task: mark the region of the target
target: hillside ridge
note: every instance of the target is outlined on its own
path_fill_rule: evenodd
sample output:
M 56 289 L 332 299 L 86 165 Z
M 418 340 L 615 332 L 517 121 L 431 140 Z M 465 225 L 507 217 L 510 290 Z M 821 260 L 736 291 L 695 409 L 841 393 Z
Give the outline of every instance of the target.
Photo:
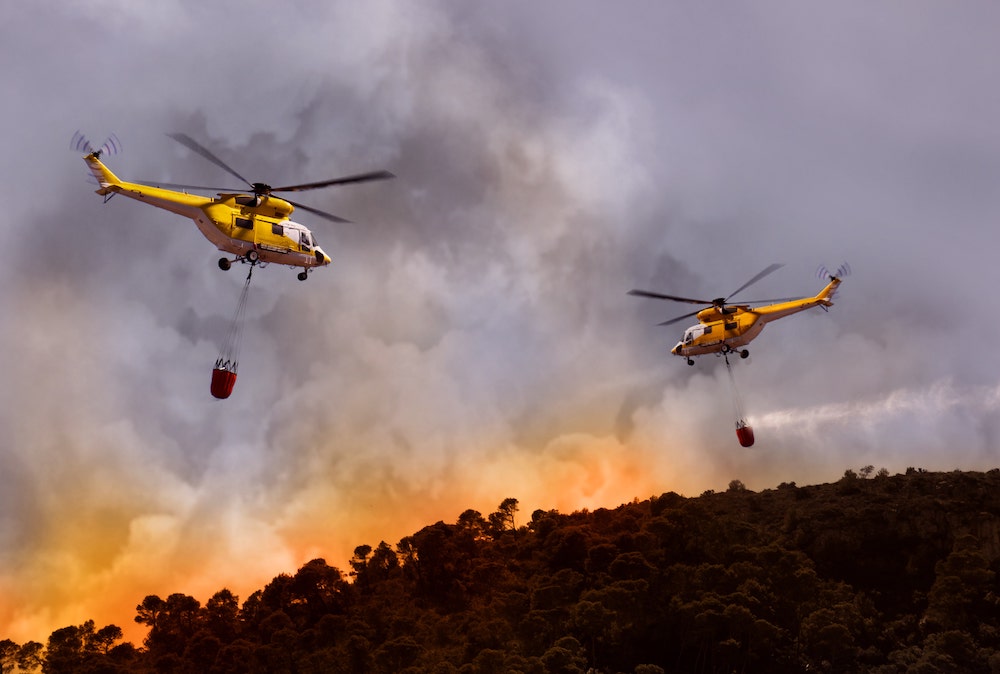
M 591 672 L 650 674 L 673 672 L 1000 672 L 1000 472 L 932 472 L 914 468 L 895 476 L 868 466 L 831 483 L 800 487 L 791 482 L 755 493 L 734 479 L 727 490 L 688 498 L 672 492 L 606 509 L 568 513 L 537 510 L 521 525 L 516 498 L 507 498 L 488 516 L 468 509 L 452 524 L 437 521 L 392 545 L 360 545 L 344 571 L 315 558 L 292 575 L 281 574 L 242 602 L 226 589 L 204 603 L 181 593 L 146 596 L 136 608 L 136 621 L 150 628 L 142 647 L 120 642 L 121 630 L 112 625 L 99 629 L 91 622 L 54 631 L 46 644 L 0 641 L 0 663 L 45 672 L 520 672 L 533 674 Z

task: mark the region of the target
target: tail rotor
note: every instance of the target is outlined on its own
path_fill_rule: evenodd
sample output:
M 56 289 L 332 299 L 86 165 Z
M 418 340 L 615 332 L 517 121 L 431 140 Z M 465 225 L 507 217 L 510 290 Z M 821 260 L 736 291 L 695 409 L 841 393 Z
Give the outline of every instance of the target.
M 113 133 L 99 147 L 95 148 L 89 139 L 88 139 L 78 130 L 71 140 L 71 149 L 87 154 L 93 154 L 99 157 L 103 154 L 111 156 L 118 154 L 122 149 L 121 143 L 117 136 Z
M 850 266 L 847 262 L 843 262 L 836 270 L 832 272 L 824 265 L 820 265 L 816 273 L 817 277 L 825 281 L 844 278 L 851 275 L 852 271 Z

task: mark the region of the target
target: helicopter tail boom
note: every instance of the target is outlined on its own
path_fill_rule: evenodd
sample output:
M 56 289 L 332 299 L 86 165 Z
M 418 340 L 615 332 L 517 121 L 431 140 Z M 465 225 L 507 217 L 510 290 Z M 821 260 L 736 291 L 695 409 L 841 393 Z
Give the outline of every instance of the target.
M 121 180 L 101 162 L 98 151 L 85 156 L 84 160 L 100 187 L 96 193 L 105 197 L 106 202 L 116 193 L 196 220 L 203 217 L 203 208 L 213 203 L 211 198 Z
M 834 304 L 832 300 L 841 282 L 839 277 L 831 277 L 829 283 L 815 296 L 773 304 L 753 309 L 752 312 L 758 315 L 765 323 L 818 306 L 829 307 Z
M 121 185 L 123 182 L 100 161 L 98 152 L 94 152 L 85 156 L 84 160 L 100 187 L 95 193 L 102 195 L 106 195 L 114 191 L 112 188 Z

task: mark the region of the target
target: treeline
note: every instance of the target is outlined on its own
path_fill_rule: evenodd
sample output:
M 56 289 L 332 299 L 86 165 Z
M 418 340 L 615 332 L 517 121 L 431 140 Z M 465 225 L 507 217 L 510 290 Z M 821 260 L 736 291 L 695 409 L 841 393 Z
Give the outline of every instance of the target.
M 614 508 L 568 514 L 539 510 L 519 525 L 517 500 L 507 499 L 488 517 L 469 509 L 452 524 L 437 522 L 395 544 L 359 545 L 346 573 L 316 558 L 291 575 L 282 574 L 243 601 L 224 589 L 202 604 L 190 595 L 148 596 L 137 606 L 135 620 L 150 629 L 141 648 L 121 642 L 121 630 L 113 624 L 99 629 L 91 622 L 54 631 L 46 644 L 0 642 L 2 672 L 229 672 L 307 673 L 416 672 L 487 674 L 729 672 L 1000 672 L 1000 471 L 933 473 L 912 469 L 896 477 L 867 467 L 832 484 L 799 488 L 791 482 L 755 494 L 735 479 L 726 491 L 687 498 L 671 493 Z

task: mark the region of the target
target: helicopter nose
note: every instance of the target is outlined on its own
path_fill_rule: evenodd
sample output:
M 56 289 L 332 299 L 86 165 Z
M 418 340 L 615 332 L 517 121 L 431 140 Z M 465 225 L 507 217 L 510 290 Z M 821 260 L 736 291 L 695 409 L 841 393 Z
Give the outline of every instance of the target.
M 330 257 L 326 255 L 324 251 L 318 247 L 314 250 L 314 254 L 318 265 L 329 265 L 332 261 Z

